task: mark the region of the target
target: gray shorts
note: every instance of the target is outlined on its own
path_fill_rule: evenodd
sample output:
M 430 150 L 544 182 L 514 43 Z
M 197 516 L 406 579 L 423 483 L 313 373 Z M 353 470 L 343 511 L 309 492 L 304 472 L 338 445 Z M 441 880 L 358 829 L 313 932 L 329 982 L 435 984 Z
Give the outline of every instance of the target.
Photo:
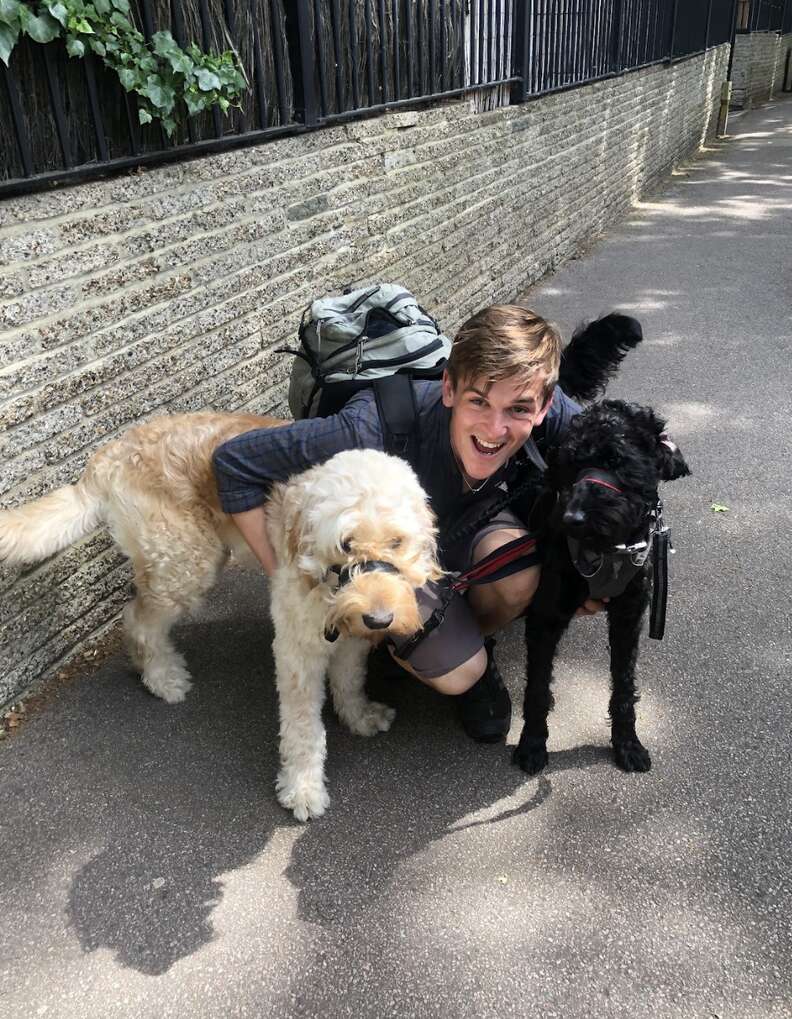
M 391 641 L 394 655 L 403 660 L 422 678 L 431 679 L 447 674 L 473 657 L 483 646 L 483 638 L 476 619 L 465 595 L 451 590 L 452 577 L 436 582 L 430 582 L 417 592 L 417 598 L 426 629 L 416 638 L 400 638 Z M 467 571 L 473 564 L 474 549 L 483 538 L 494 531 L 515 528 L 527 533 L 525 525 L 505 509 L 485 524 L 472 536 L 443 550 L 443 563 L 449 569 L 456 572 Z

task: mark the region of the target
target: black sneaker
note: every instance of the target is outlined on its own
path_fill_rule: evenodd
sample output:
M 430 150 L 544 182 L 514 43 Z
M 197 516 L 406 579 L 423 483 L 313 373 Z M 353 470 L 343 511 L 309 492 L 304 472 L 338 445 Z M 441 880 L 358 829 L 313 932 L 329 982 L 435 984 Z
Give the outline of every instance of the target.
M 488 639 L 485 643 L 488 659 L 486 671 L 480 680 L 458 698 L 462 725 L 467 735 L 478 742 L 495 743 L 505 738 L 509 731 L 511 722 L 511 699 L 498 670 L 493 657 L 494 640 Z

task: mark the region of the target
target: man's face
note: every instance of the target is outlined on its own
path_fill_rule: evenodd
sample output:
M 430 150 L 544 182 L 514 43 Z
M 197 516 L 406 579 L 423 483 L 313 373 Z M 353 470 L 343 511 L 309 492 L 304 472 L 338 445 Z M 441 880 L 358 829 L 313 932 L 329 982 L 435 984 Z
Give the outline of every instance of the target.
M 443 404 L 451 410 L 450 434 L 452 446 L 461 466 L 470 479 L 483 480 L 493 475 L 527 440 L 533 428 L 542 422 L 552 402 L 543 403 L 544 376 L 538 373 L 529 383 L 517 382 L 508 378 L 491 384 L 485 379 L 461 380 L 454 388 L 448 375 L 443 376 Z

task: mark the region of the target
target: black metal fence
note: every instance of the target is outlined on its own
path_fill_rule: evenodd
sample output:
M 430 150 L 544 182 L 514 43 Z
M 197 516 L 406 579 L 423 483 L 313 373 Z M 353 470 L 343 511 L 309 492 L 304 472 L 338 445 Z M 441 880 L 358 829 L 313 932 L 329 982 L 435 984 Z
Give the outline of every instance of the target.
M 792 0 L 737 0 L 737 31 L 743 33 L 763 31 L 773 31 L 785 33 L 792 32 Z
M 97 58 L 69 59 L 61 42 L 40 45 L 25 38 L 17 44 L 7 69 L 0 61 L 0 197 L 105 172 L 176 159 L 334 123 L 338 120 L 497 86 L 510 87 L 514 101 L 524 100 L 661 62 L 687 57 L 729 40 L 735 0 L 132 0 L 132 18 L 146 37 L 169 28 L 178 42 L 196 41 L 205 50 L 235 49 L 251 83 L 240 110 L 232 109 L 226 118 L 216 111 L 184 119 L 172 139 L 156 123 L 140 127 L 135 101 Z M 762 1 L 757 7 L 779 7 Z

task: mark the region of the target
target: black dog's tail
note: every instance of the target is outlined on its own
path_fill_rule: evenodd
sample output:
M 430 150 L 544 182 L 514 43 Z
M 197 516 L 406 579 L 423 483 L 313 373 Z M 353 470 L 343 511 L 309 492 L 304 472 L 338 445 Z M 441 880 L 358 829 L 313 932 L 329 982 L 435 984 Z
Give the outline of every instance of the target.
M 632 317 L 616 313 L 612 313 L 576 329 L 570 342 L 562 352 L 559 379 L 559 383 L 567 395 L 583 402 L 590 401 L 604 391 L 609 381 L 616 373 L 621 362 L 629 350 L 637 346 L 643 338 L 641 324 Z

